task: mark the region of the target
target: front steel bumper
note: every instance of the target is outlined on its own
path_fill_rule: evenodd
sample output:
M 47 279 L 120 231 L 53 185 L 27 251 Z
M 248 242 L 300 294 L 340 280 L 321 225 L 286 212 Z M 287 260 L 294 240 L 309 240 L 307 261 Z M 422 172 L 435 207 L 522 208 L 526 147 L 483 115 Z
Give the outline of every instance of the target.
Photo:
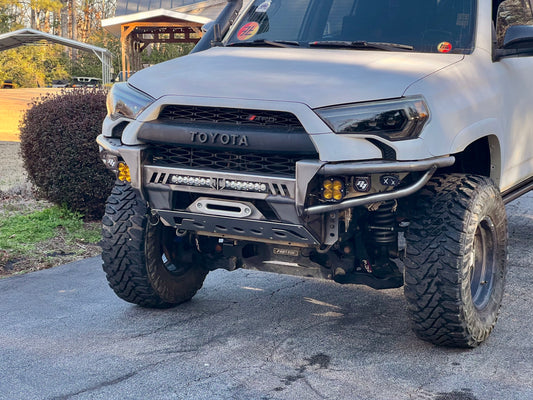
M 292 178 L 220 171 L 187 170 L 166 166 L 144 165 L 144 174 L 140 152 L 145 146 L 123 146 L 118 139 L 112 139 L 99 135 L 97 139 L 101 152 L 111 154 L 122 158 L 130 166 L 132 179 L 132 186 L 138 189 L 150 184 L 162 184 L 166 175 L 186 173 L 219 179 L 230 179 L 253 180 L 266 183 L 270 186 L 269 194 L 258 194 L 247 192 L 239 192 L 239 196 L 247 198 L 263 198 L 273 194 L 287 198 L 294 199 L 296 208 L 300 210 L 299 214 L 318 214 L 360 206 L 382 201 L 404 197 L 410 195 L 423 187 L 437 169 L 453 165 L 455 161 L 454 156 L 445 156 L 417 161 L 387 161 L 383 160 L 352 162 L 326 163 L 318 160 L 304 160 L 296 163 L 296 177 Z M 317 205 L 304 208 L 309 183 L 316 175 L 325 176 L 353 175 L 385 173 L 408 173 L 410 172 L 425 172 L 423 176 L 413 184 L 402 189 L 379 193 L 348 199 L 338 203 Z M 179 188 L 175 185 L 172 190 L 195 191 L 214 194 L 234 194 L 213 189 L 185 188 Z
M 446 156 L 416 161 L 389 161 L 381 160 L 371 161 L 326 163 L 318 160 L 304 160 L 296 162 L 296 173 L 294 177 L 267 176 L 263 174 L 241 173 L 221 170 L 217 171 L 196 169 L 179 168 L 149 164 L 143 164 L 142 155 L 145 146 L 129 146 L 121 144 L 120 140 L 105 137 L 101 134 L 97 139 L 105 163 L 106 155 L 113 155 L 125 161 L 130 167 L 132 186 L 139 189 L 154 211 L 158 213 L 166 224 L 184 230 L 193 230 L 205 235 L 225 236 L 260 241 L 283 242 L 308 246 L 315 246 L 326 242 L 324 233 L 310 228 L 309 220 L 317 221 L 317 217 L 331 218 L 332 213 L 346 209 L 409 196 L 422 188 L 428 181 L 437 169 L 453 165 L 455 161 L 454 156 Z M 417 179 L 406 186 L 370 194 L 361 194 L 357 197 L 351 197 L 337 203 L 325 203 L 306 207 L 311 183 L 316 177 L 339 176 L 357 176 L 362 174 L 413 173 L 419 173 Z M 229 212 L 193 208 L 194 203 L 186 207 L 176 207 L 173 198 L 179 193 L 193 193 L 214 202 L 218 200 L 233 201 L 238 205 L 234 216 Z M 238 180 L 264 183 L 268 188 L 267 192 L 261 193 L 246 191 L 230 190 L 222 184 L 227 180 Z M 254 201 L 266 201 L 279 217 L 277 221 L 271 221 L 260 213 L 254 211 L 254 215 L 242 215 L 242 209 L 249 207 L 253 208 Z M 214 184 L 209 187 L 186 186 L 174 184 L 169 179 L 174 175 L 188 175 L 211 180 Z

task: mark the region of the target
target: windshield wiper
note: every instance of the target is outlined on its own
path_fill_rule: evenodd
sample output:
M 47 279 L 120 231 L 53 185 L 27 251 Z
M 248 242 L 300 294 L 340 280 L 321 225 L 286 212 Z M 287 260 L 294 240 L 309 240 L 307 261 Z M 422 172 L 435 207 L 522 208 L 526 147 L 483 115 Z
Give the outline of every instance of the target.
M 299 47 L 300 43 L 296 41 L 277 40 L 273 40 L 257 39 L 259 40 L 249 41 L 235 42 L 227 44 L 227 46 L 264 46 L 279 47 L 286 48 L 295 47 Z
M 410 51 L 415 50 L 413 46 L 401 44 L 393 43 L 376 42 L 356 41 L 316 41 L 308 43 L 310 47 L 322 47 L 326 48 L 331 47 L 339 48 L 362 49 L 367 49 L 389 51 Z

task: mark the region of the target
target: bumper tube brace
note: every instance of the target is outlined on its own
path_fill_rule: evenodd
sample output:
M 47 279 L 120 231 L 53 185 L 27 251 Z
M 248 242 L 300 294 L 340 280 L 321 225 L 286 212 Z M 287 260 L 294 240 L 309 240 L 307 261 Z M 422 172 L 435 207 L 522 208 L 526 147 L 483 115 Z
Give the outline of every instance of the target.
M 439 159 L 425 161 L 427 162 L 405 163 L 401 162 L 389 163 L 384 163 L 378 166 L 374 165 L 365 165 L 365 163 L 333 164 L 324 165 L 318 173 L 322 175 L 349 174 L 355 174 L 364 172 L 368 173 L 370 172 L 374 173 L 395 171 L 396 172 L 410 172 L 427 170 L 423 176 L 414 184 L 405 188 L 396 191 L 380 193 L 346 200 L 340 203 L 318 205 L 305 208 L 304 214 L 313 215 L 342 210 L 349 208 L 405 197 L 410 195 L 421 189 L 431 178 L 438 168 L 453 165 L 455 158 L 451 156 Z

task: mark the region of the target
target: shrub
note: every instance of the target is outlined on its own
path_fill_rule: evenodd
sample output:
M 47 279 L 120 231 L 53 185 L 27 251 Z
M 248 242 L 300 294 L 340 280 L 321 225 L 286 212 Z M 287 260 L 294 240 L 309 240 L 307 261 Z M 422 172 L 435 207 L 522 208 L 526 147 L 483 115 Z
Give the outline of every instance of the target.
M 113 185 L 114 178 L 99 159 L 98 146 L 95 141 L 96 137 L 101 131 L 101 125 L 106 113 L 105 99 L 106 91 L 102 89 L 78 89 L 74 90 L 64 90 L 59 93 L 46 95 L 34 101 L 22 119 L 20 127 L 21 153 L 26 171 L 39 196 L 58 205 L 66 205 L 70 210 L 81 213 L 88 219 L 100 218 L 103 214 L 105 201 Z

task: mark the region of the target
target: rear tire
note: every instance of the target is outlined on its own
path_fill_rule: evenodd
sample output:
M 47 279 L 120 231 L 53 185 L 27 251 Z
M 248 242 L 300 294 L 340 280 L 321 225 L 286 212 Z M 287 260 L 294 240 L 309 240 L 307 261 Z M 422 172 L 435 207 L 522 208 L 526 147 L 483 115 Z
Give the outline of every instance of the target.
M 181 238 L 176 237 L 173 230 L 164 226 L 159 222 L 152 224 L 149 219 L 150 210 L 137 191 L 132 188 L 130 184 L 118 181 L 107 201 L 103 224 L 102 254 L 103 266 L 110 286 L 121 299 L 144 307 L 165 308 L 171 307 L 191 299 L 201 287 L 208 272 L 202 265 L 202 258 L 188 236 Z
M 404 289 L 416 334 L 422 339 L 438 345 L 458 347 L 474 347 L 486 340 L 495 325 L 503 296 L 507 264 L 507 221 L 505 208 L 499 192 L 490 179 L 480 176 L 454 174 L 434 177 L 417 196 L 417 200 L 406 237 L 408 243 L 407 251 Z

